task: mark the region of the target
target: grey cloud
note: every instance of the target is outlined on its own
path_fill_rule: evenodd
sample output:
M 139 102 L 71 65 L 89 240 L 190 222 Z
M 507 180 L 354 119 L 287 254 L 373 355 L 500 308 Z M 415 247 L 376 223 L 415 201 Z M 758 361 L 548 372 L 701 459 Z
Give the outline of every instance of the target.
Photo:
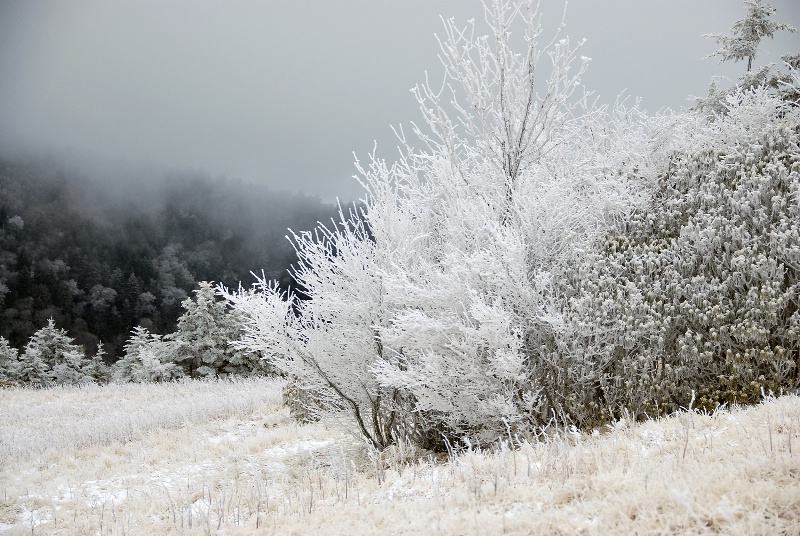
M 62 1 L 24 2 L 0 0 L 0 142 L 8 148 L 20 143 L 44 149 L 137 160 L 165 166 L 202 168 L 211 173 L 266 183 L 273 187 L 315 193 L 326 199 L 356 197 L 360 191 L 353 178 L 352 151 L 365 157 L 377 138 L 380 154 L 393 159 L 395 143 L 389 126 L 419 119 L 410 88 L 428 72 L 439 72 L 435 34 L 441 27 L 438 15 L 482 19 L 480 2 L 457 0 L 405 0 L 401 2 L 296 0 L 291 2 L 209 1 L 66 2 Z M 587 37 L 585 54 L 594 58 L 585 82 L 608 102 L 625 88 L 649 109 L 688 106 L 687 95 L 704 93 L 712 74 L 738 75 L 743 65 L 721 65 L 701 58 L 716 48 L 702 33 L 725 32 L 743 12 L 741 3 L 729 0 L 673 0 L 666 2 L 571 0 L 565 30 L 574 39 Z M 797 34 L 765 42 L 763 62 L 797 49 Z M 783 20 L 800 27 L 800 10 L 795 0 L 773 1 Z M 557 23 L 563 2 L 542 2 L 549 29 Z

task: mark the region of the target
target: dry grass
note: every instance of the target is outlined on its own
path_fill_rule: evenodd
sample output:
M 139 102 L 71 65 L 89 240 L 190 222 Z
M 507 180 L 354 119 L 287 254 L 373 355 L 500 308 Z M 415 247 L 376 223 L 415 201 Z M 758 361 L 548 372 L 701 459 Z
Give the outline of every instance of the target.
M 41 390 L 21 389 L 0 389 L 0 462 L 53 449 L 75 448 L 117 441 L 131 441 L 154 429 L 167 429 L 203 421 L 245 413 L 266 402 L 278 402 L 281 394 L 271 387 L 278 384 L 273 379 L 234 379 L 202 382 L 187 381 L 159 384 L 126 384 L 102 386 L 91 384 L 79 387 L 61 386 Z
M 168 417 L 181 409 L 171 386 L 139 386 L 118 397 L 130 405 L 119 414 L 136 411 L 136 400 L 167 415 L 139 420 L 151 423 L 135 433 L 97 434 L 98 441 L 61 439 L 46 449 L 31 437 L 42 432 L 39 422 L 47 422 L 49 437 L 72 438 L 67 429 L 100 426 L 118 387 L 96 388 L 89 398 L 80 389 L 0 392 L 0 430 L 5 434 L 8 410 L 27 406 L 26 420 L 13 421 L 30 450 L 4 440 L 0 482 L 0 533 L 21 534 L 440 534 L 800 534 L 800 397 L 786 396 L 755 407 L 704 415 L 685 413 L 655 422 L 629 426 L 624 423 L 595 436 L 564 432 L 537 443 L 526 443 L 490 453 L 470 452 L 445 460 L 429 457 L 406 463 L 412 452 L 372 453 L 330 422 L 298 427 L 280 405 L 279 384 L 262 380 L 263 384 L 216 384 L 214 398 L 233 400 L 258 386 L 264 398 L 256 405 L 221 403 L 215 419 Z M 81 422 L 54 424 L 51 408 L 63 406 L 60 410 Z M 183 400 L 206 401 L 209 386 L 198 382 L 196 396 L 184 391 Z M 182 388 L 192 391 L 195 385 L 187 382 Z

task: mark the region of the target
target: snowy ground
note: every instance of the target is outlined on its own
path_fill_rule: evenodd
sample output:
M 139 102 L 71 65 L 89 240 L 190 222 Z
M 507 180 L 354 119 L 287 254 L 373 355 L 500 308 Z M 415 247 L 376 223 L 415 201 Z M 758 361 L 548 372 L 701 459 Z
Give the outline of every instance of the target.
M 298 427 L 280 404 L 280 384 L 267 379 L 232 383 L 220 382 L 0 391 L 0 534 L 503 534 L 800 534 L 800 397 L 786 396 L 754 408 L 707 415 L 685 414 L 640 425 L 620 424 L 594 436 L 566 432 L 546 441 L 491 453 L 467 453 L 450 460 L 428 456 L 418 459 L 396 449 L 378 456 L 331 422 Z

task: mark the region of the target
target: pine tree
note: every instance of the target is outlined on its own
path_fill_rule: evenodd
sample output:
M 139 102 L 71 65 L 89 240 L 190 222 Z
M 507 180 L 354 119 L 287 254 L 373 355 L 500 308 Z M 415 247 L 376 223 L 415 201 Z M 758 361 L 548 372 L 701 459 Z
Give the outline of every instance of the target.
M 773 38 L 775 32 L 782 31 L 796 32 L 795 28 L 787 24 L 773 21 L 769 19 L 777 10 L 769 4 L 764 4 L 762 0 L 744 0 L 749 12 L 746 17 L 736 22 L 731 29 L 731 35 L 713 34 L 706 34 L 706 37 L 714 38 L 722 47 L 707 57 L 720 56 L 722 61 L 732 60 L 736 62 L 747 59 L 747 73 L 751 72 L 753 61 L 757 53 L 759 44 L 762 38 L 766 37 Z
M 124 347 L 125 351 L 124 357 L 112 366 L 110 372 L 111 380 L 117 383 L 157 381 L 168 381 L 180 378 L 184 375 L 182 369 L 171 361 L 172 352 L 170 343 L 157 334 L 152 334 L 145 328 L 137 325 Z
M 233 347 L 229 342 L 238 340 L 242 321 L 237 316 L 241 313 L 229 311 L 226 303 L 217 299 L 213 283 L 204 281 L 200 283 L 194 299 L 188 298 L 181 303 L 186 312 L 178 319 L 177 331 L 165 337 L 174 344 L 174 361 L 182 366 L 186 374 L 191 377 L 216 376 L 222 374 L 246 374 L 265 371 L 258 354 Z
M 17 378 L 19 363 L 18 349 L 12 347 L 4 337 L 0 336 L 0 384 L 12 384 L 16 382 Z
M 83 348 L 73 343 L 73 339 L 67 335 L 66 330 L 56 328 L 54 320 L 50 318 L 46 326 L 35 332 L 26 346 L 21 360 L 27 363 L 27 372 L 32 381 L 36 381 L 36 377 L 43 365 L 47 383 L 64 384 L 78 384 L 87 383 L 92 380 L 83 371 L 87 361 Z
M 98 345 L 95 355 L 84 364 L 83 373 L 94 382 L 99 384 L 103 384 L 108 382 L 110 378 L 110 370 L 104 360 L 105 352 L 102 341 Z

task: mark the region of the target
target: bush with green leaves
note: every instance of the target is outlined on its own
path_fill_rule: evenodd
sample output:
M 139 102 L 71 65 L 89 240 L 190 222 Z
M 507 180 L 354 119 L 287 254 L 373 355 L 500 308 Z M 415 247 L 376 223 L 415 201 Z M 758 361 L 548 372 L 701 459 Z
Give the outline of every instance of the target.
M 739 101 L 719 124 L 709 126 L 709 143 L 694 153 L 677 154 L 661 178 L 651 208 L 635 212 L 601 243 L 600 251 L 588 255 L 576 276 L 578 291 L 571 303 L 573 348 L 593 357 L 577 364 L 587 379 L 585 392 L 566 393 L 566 401 L 573 419 L 589 423 L 618 416 L 625 409 L 640 415 L 662 415 L 691 404 L 711 411 L 723 403 L 755 403 L 764 392 L 783 393 L 797 388 L 800 381 L 800 213 L 800 113 L 762 88 L 740 92 Z M 762 122 L 740 123 L 742 116 L 753 117 L 771 118 Z M 770 114 L 753 113 L 773 107 Z

